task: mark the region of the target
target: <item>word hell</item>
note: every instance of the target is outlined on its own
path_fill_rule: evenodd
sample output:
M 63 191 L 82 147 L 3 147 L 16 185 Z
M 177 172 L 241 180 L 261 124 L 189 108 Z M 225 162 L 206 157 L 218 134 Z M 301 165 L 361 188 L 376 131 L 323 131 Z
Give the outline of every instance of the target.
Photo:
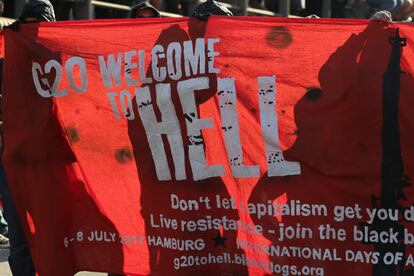
M 179 122 L 171 96 L 171 85 L 167 83 L 160 83 L 155 85 L 156 100 L 161 116 L 161 121 L 157 120 L 149 87 L 134 88 L 138 112 L 144 127 L 155 165 L 157 177 L 161 181 L 171 180 L 171 175 L 163 142 L 162 135 L 166 135 L 171 150 L 175 171 L 176 180 L 186 180 L 185 158 L 182 134 Z M 209 77 L 198 77 L 177 82 L 177 90 L 186 124 L 189 144 L 188 153 L 194 181 L 224 175 L 224 165 L 207 165 L 205 157 L 205 147 L 201 131 L 203 129 L 213 128 L 213 120 L 209 118 L 199 118 L 194 92 L 209 89 Z M 264 137 L 269 176 L 277 176 L 296 175 L 300 174 L 300 163 L 285 160 L 279 144 L 278 121 L 276 110 L 276 85 L 275 76 L 258 77 L 258 92 L 262 133 Z M 244 165 L 236 103 L 235 78 L 217 78 L 217 93 L 219 100 L 222 127 L 225 145 L 232 174 L 235 178 L 260 177 L 259 165 Z M 119 93 L 111 92 L 107 93 L 110 102 L 116 119 L 120 120 L 121 116 L 117 106 L 119 100 L 124 117 L 130 120 L 135 120 L 131 93 L 126 89 Z

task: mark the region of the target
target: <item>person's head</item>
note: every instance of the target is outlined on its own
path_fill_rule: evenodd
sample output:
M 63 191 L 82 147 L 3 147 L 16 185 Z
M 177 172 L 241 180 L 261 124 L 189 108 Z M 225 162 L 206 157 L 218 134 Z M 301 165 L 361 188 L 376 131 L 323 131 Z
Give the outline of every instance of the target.
M 226 7 L 220 4 L 213 0 L 207 0 L 207 1 L 198 5 L 195 9 L 192 16 L 197 18 L 204 19 L 211 15 L 228 16 L 233 16 L 233 13 Z
M 56 21 L 54 12 L 52 4 L 47 0 L 29 0 L 25 5 L 22 12 L 21 16 L 19 17 L 19 21 L 22 23 L 49 22 L 53 22 Z
M 193 13 L 192 18 L 188 22 L 188 32 L 191 38 L 191 39 L 195 40 L 197 38 L 204 37 L 206 30 L 206 25 L 204 21 L 208 19 L 210 15 L 233 16 L 232 12 L 224 6 L 215 1 L 209 0 L 205 2 L 198 5 L 195 9 Z M 196 20 L 200 18 L 202 20 Z
M 157 18 L 161 16 L 160 13 L 160 11 L 158 10 L 148 2 L 144 2 L 134 6 L 131 10 L 131 14 L 130 17 L 133 18 Z

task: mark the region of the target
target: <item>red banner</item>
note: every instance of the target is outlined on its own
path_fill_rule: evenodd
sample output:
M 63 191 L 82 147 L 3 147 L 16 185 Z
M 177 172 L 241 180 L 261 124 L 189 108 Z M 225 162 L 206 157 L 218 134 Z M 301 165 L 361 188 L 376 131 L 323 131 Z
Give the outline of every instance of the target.
M 252 18 L 231 18 L 213 17 L 207 22 L 191 19 L 155 19 L 63 22 L 23 25 L 19 32 L 5 31 L 6 51 L 3 91 L 4 133 L 5 149 L 3 157 L 8 178 L 31 250 L 37 271 L 42 275 L 70 275 L 80 270 L 115 272 L 136 275 L 181 275 L 185 274 L 256 275 L 381 275 L 410 275 L 414 259 L 411 246 L 414 242 L 414 199 L 410 179 L 414 178 L 413 107 L 413 26 L 349 20 Z

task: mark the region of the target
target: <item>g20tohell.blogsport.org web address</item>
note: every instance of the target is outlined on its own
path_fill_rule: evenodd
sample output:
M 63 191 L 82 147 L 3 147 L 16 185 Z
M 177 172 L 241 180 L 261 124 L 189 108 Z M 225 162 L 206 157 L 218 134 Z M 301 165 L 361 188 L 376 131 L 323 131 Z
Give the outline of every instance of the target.
M 197 266 L 201 266 L 209 264 L 236 264 L 252 268 L 262 269 L 267 272 L 278 275 L 286 276 L 293 275 L 301 275 L 324 276 L 324 269 L 321 267 L 299 266 L 293 265 L 283 265 L 275 263 L 271 261 L 260 261 L 253 259 L 246 258 L 244 254 L 236 254 L 224 253 L 219 255 L 215 255 L 210 253 L 205 256 L 183 255 L 179 257 L 174 258 L 174 269 L 179 270 L 179 269 Z

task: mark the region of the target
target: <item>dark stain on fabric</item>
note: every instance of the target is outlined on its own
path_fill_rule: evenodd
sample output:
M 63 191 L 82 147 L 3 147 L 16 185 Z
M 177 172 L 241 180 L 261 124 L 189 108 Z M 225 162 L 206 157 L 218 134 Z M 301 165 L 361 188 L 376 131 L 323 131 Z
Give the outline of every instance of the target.
M 76 143 L 80 141 L 80 137 L 78 132 L 76 128 L 74 127 L 66 127 L 65 130 L 69 139 L 71 143 Z
M 126 148 L 120 148 L 122 149 L 117 149 L 115 153 L 115 157 L 117 161 L 121 164 L 125 164 L 129 162 L 133 159 L 133 155 L 130 149 Z
M 272 47 L 279 49 L 283 49 L 289 47 L 293 40 L 292 35 L 288 28 L 284 26 L 276 26 L 271 29 L 267 35 L 266 38 L 267 43 Z
M 306 97 L 308 100 L 315 101 L 319 100 L 319 99 L 322 95 L 322 90 L 320 88 L 314 87 L 309 87 L 306 93 Z

